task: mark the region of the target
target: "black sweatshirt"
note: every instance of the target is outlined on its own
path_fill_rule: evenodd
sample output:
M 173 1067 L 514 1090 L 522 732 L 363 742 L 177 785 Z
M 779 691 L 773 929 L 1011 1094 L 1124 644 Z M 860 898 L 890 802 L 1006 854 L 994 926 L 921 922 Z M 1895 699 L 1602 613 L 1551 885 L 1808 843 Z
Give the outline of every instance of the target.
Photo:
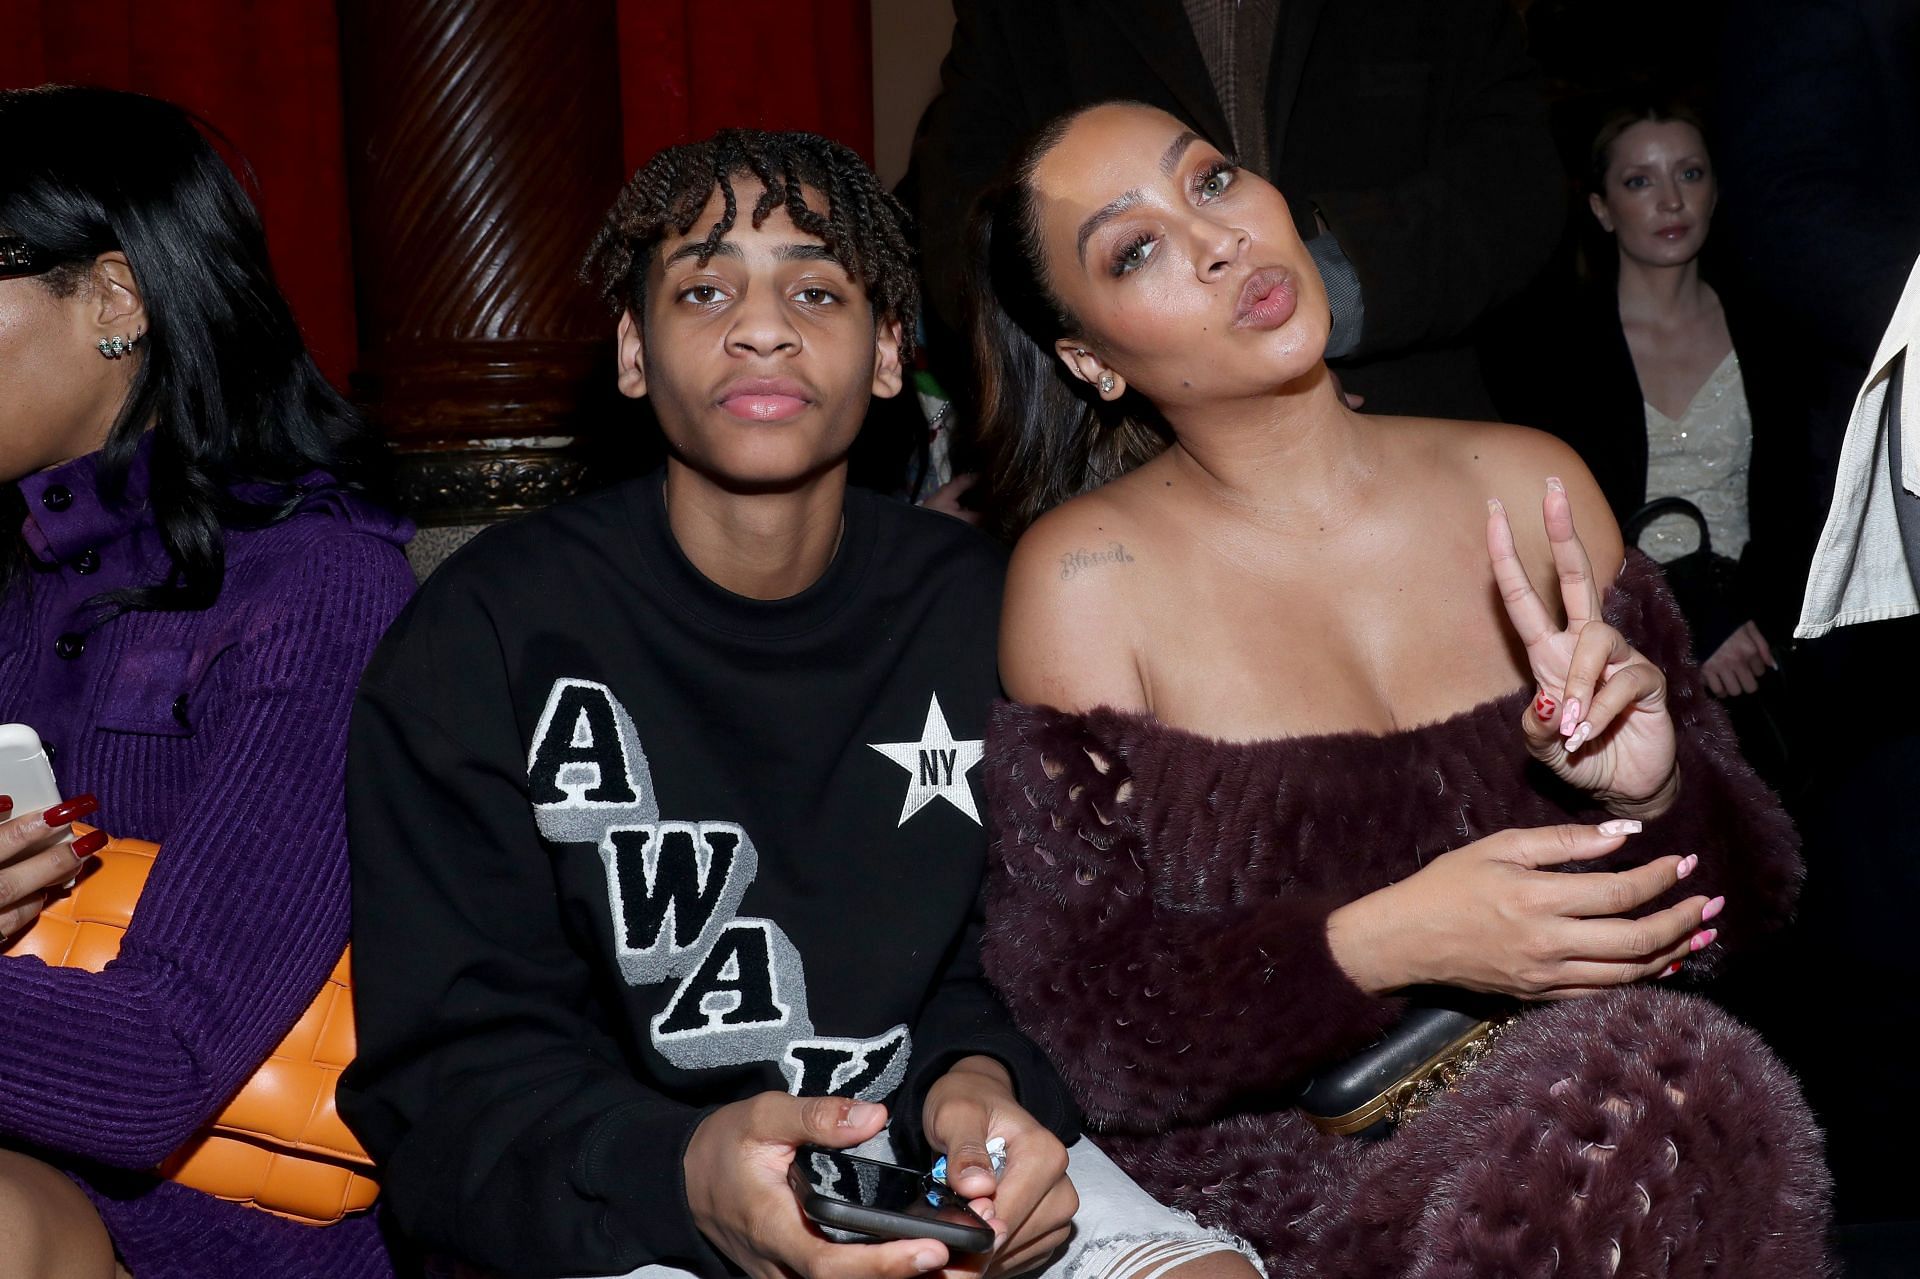
M 770 1089 L 888 1101 L 902 1152 L 920 1153 L 919 1110 L 927 1086 L 958 1057 L 983 1052 L 1008 1065 L 1024 1106 L 1065 1139 L 1074 1121 L 1057 1074 L 1012 1025 L 981 977 L 979 893 L 986 847 L 977 766 L 996 681 L 995 640 L 1004 557 L 988 540 L 949 518 L 850 490 L 841 545 L 821 580 L 798 596 L 768 603 L 732 595 L 698 573 L 673 541 L 658 475 L 486 532 L 438 569 L 390 632 L 367 672 L 354 718 L 349 769 L 359 1056 L 342 1083 L 340 1109 L 383 1166 L 385 1199 L 402 1230 L 425 1245 L 516 1275 L 614 1274 L 652 1262 L 719 1269 L 687 1210 L 681 1159 L 695 1125 L 711 1108 Z

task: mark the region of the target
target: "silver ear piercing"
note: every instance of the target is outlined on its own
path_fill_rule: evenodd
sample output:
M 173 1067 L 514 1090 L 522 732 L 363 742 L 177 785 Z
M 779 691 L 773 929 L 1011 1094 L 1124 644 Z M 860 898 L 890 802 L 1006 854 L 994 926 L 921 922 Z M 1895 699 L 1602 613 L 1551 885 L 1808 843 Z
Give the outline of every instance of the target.
M 141 339 L 142 335 L 136 334 L 130 337 L 113 336 L 109 338 L 102 339 L 95 344 L 103 357 L 112 360 L 117 360 L 131 353 Z
M 1099 390 L 1104 395 L 1113 393 L 1117 380 L 1111 372 L 1103 372 L 1098 379 Z

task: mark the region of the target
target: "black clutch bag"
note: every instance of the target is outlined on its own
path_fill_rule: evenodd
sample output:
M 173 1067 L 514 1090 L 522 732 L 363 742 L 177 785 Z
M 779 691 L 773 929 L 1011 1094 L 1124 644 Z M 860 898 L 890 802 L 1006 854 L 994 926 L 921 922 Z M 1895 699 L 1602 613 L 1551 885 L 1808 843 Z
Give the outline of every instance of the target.
M 1424 1110 L 1431 1101 L 1475 1066 L 1518 1015 L 1513 1001 L 1435 986 L 1414 992 L 1410 1011 L 1374 1045 L 1314 1075 L 1296 1100 L 1308 1119 L 1325 1132 L 1371 1140 L 1383 1138 Z

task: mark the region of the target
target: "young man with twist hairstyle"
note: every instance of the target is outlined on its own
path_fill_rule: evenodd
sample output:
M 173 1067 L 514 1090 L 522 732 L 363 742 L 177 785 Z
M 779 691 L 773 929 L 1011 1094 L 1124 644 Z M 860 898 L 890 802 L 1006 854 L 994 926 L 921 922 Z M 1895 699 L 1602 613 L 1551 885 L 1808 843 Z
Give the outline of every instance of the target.
M 919 296 L 901 210 L 852 151 L 811 135 L 729 131 L 655 156 L 618 197 L 588 263 L 618 321 L 618 388 L 650 399 L 669 448 L 664 470 L 483 534 L 439 569 L 388 636 L 360 691 L 349 772 L 360 1053 L 342 1089 L 342 1110 L 382 1163 L 386 1201 L 397 1224 L 426 1247 L 497 1274 L 559 1275 L 743 1271 L 760 1279 L 891 1279 L 981 1264 L 929 1240 L 832 1243 L 806 1221 L 785 1176 L 799 1144 L 855 1148 L 917 1164 L 944 1151 L 951 1182 L 995 1228 L 990 1271 L 1010 1276 L 1054 1261 L 1059 1274 L 1145 1276 L 1181 1264 L 1183 1279 L 1248 1274 L 1235 1244 L 1157 1206 L 1084 1142 L 1067 1158 L 1076 1123 L 1059 1078 L 987 990 L 977 957 L 985 847 L 975 771 L 997 682 L 995 648 L 1003 555 L 961 522 L 847 488 L 847 455 L 873 397 L 898 393 Z M 987 1148 L 1004 1140 L 1005 1170 L 996 1177 Z

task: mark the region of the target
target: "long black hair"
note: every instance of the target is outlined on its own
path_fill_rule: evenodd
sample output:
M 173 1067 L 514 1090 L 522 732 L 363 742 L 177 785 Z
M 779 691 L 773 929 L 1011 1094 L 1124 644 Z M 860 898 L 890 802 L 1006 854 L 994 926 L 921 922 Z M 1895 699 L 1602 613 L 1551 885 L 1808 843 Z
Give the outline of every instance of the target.
M 356 414 L 315 367 L 271 269 L 259 216 L 234 175 L 185 110 L 139 94 L 84 87 L 49 87 L 0 93 L 0 232 L 23 238 L 56 264 L 39 282 L 62 297 L 86 286 L 98 255 L 117 250 L 127 257 L 148 317 L 129 394 L 107 437 L 100 472 L 101 497 L 111 505 L 124 501 L 127 470 L 150 423 L 153 430 L 149 501 L 173 571 L 160 584 L 105 597 L 119 609 L 196 609 L 213 603 L 225 577 L 225 528 L 267 525 L 290 514 L 303 498 L 295 482 L 311 470 L 352 468 L 366 444 Z M 0 558 L 0 590 L 22 572 L 18 490 L 8 484 L 11 553 Z M 244 500 L 232 490 L 241 484 L 266 486 Z
M 985 464 L 981 504 L 994 530 L 1010 540 L 1052 507 L 1122 475 L 1162 452 L 1171 438 L 1163 419 L 1137 392 L 1108 403 L 1067 369 L 1056 353 L 1055 342 L 1080 328 L 1048 286 L 1037 202 L 1032 185 L 1034 171 L 1088 105 L 1054 118 L 1029 136 L 975 206 L 970 223 L 966 298 L 975 374 L 970 408 Z

